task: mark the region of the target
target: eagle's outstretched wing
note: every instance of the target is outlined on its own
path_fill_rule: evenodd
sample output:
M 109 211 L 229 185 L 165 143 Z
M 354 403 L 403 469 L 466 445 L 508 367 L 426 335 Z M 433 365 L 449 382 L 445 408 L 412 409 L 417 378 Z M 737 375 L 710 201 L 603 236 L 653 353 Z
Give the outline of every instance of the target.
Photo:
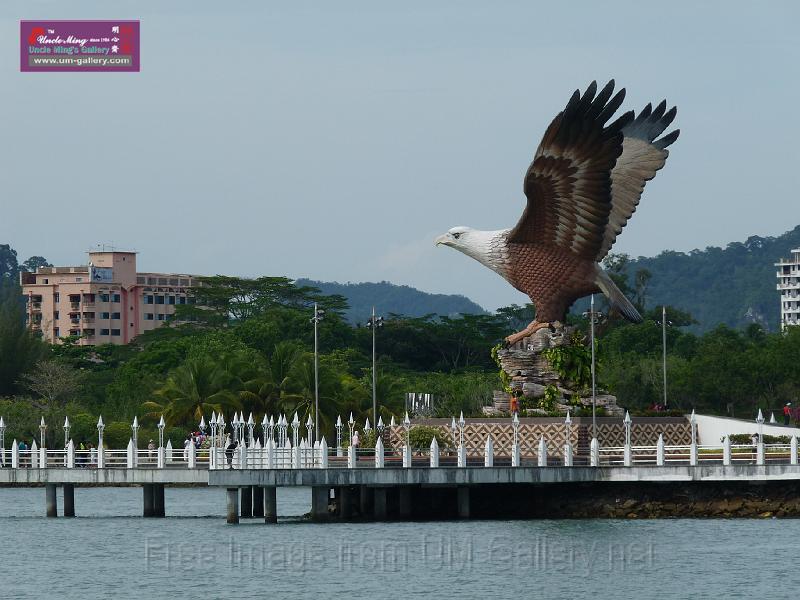
M 519 222 L 509 234 L 508 242 L 539 243 L 555 245 L 587 259 L 595 259 L 603 245 L 612 209 L 611 172 L 623 150 L 623 128 L 633 121 L 633 112 L 628 112 L 609 125 L 605 125 L 622 103 L 625 93 L 624 88 L 612 97 L 614 85 L 613 79 L 596 96 L 597 84 L 593 81 L 583 95 L 576 90 L 564 110 L 556 116 L 545 133 L 524 179 L 524 192 L 528 200 L 526 208 Z
M 611 173 L 611 190 L 612 206 L 601 247 L 595 259 L 599 262 L 604 258 L 636 209 L 647 181 L 651 180 L 664 165 L 669 153 L 666 147 L 673 143 L 678 137 L 680 130 L 675 130 L 656 140 L 672 122 L 678 112 L 675 106 L 666 112 L 666 99 L 653 110 L 649 103 L 635 119 L 622 128 L 623 138 L 622 151 Z

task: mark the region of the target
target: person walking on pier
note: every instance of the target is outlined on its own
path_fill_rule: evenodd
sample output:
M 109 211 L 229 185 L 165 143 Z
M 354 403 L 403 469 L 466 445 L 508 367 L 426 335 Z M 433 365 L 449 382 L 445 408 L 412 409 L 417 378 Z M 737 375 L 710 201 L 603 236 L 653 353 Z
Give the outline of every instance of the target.
M 231 439 L 230 434 L 227 434 L 226 437 L 225 453 L 228 465 L 232 470 L 232 463 L 234 454 L 236 447 L 236 443 Z
M 791 403 L 786 403 L 786 404 L 783 409 L 784 419 L 784 425 L 788 426 L 789 424 L 790 426 L 791 412 Z

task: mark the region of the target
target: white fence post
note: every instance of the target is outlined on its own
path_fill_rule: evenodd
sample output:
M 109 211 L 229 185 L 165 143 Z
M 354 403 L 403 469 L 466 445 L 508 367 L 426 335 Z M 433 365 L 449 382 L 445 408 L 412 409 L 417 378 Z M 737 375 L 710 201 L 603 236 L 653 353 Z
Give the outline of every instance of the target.
M 104 448 L 101 444 L 97 449 L 97 468 L 101 469 L 106 467 L 105 466 Z
M 630 444 L 625 444 L 623 448 L 623 465 L 627 467 L 632 466 L 632 448 Z
M 188 469 L 195 469 L 196 467 L 197 450 L 195 444 L 191 442 L 188 448 Z
M 665 462 L 665 446 L 663 436 L 663 434 L 659 434 L 656 449 L 656 464 L 659 466 L 664 466 Z
M 723 440 L 723 465 L 728 466 L 731 464 L 731 445 L 730 438 L 727 434 Z
M 458 467 L 467 467 L 466 449 L 465 445 L 461 442 L 458 447 Z
M 136 448 L 134 447 L 133 440 L 129 438 L 129 443 L 127 447 L 127 468 L 130 469 L 136 468 Z
M 19 449 L 18 442 L 14 438 L 13 443 L 11 450 L 11 468 L 15 469 L 19 468 Z
M 484 467 L 493 467 L 494 463 L 494 456 L 493 443 L 491 435 L 487 435 L 485 447 L 485 456 Z
M 323 469 L 328 469 L 328 455 L 329 449 L 325 437 L 323 436 L 319 444 L 318 449 L 320 457 L 319 467 Z M 377 451 L 377 442 L 376 444 L 376 453 Z
M 599 452 L 599 443 L 597 438 L 592 438 L 590 445 L 590 466 L 594 467 L 598 467 L 600 463 Z
M 547 457 L 547 445 L 542 434 L 539 441 L 538 450 L 537 465 L 540 467 L 546 467 L 548 462 Z
M 66 468 L 73 469 L 75 465 L 75 447 L 72 439 L 70 439 L 67 446 L 66 451 Z
M 376 440 L 375 451 L 375 468 L 384 468 L 385 460 L 384 454 L 385 450 L 383 442 L 381 436 Z
M 564 466 L 573 466 L 573 456 L 572 445 L 568 443 L 565 444 L 563 449 L 564 453 Z
M 411 449 L 410 445 L 403 445 L 403 468 L 410 468 L 412 465 Z
M 170 439 L 168 439 L 165 448 L 166 448 L 165 453 L 165 463 L 173 462 L 174 458 L 173 447 Z
M 798 442 L 796 436 L 792 436 L 790 443 L 790 464 L 794 465 L 798 465 Z
M 275 469 L 275 445 L 271 436 L 267 441 L 266 448 L 266 454 L 267 460 L 266 469 Z
M 47 468 L 47 450 L 44 446 L 39 449 L 39 468 L 43 469 Z
M 352 469 L 356 468 L 356 449 L 351 443 L 348 447 L 348 468 Z
M 439 447 L 438 442 L 435 436 L 432 439 L 430 446 L 430 468 L 439 468 Z
M 696 442 L 693 442 L 690 446 L 690 466 L 697 466 L 698 462 L 698 447 Z
M 157 468 L 161 469 L 165 468 L 166 458 L 165 447 L 158 447 L 157 452 Z
M 757 445 L 757 465 L 765 465 L 765 447 L 763 442 L 759 441 Z
M 519 467 L 521 464 L 521 458 L 520 447 L 518 443 L 513 443 L 511 449 L 511 467 Z

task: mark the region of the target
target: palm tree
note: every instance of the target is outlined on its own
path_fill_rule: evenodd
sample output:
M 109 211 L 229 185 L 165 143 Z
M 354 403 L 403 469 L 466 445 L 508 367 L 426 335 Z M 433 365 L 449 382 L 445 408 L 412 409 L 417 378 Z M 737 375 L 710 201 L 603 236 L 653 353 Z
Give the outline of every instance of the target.
M 171 425 L 185 423 L 195 423 L 213 411 L 220 412 L 241 409 L 241 404 L 230 386 L 231 376 L 224 367 L 206 355 L 188 359 L 181 365 L 172 371 L 163 386 L 155 392 L 162 402 L 149 401 L 143 404 L 148 416 L 156 417 L 163 414 L 166 421 Z

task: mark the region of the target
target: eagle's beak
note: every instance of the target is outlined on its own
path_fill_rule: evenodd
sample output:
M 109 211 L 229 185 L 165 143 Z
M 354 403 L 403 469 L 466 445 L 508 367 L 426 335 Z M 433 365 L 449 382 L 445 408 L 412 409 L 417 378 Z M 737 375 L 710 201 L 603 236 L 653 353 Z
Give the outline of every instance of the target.
M 448 239 L 448 234 L 443 234 L 436 238 L 435 242 L 435 246 L 441 245 L 442 244 L 447 245 Z

